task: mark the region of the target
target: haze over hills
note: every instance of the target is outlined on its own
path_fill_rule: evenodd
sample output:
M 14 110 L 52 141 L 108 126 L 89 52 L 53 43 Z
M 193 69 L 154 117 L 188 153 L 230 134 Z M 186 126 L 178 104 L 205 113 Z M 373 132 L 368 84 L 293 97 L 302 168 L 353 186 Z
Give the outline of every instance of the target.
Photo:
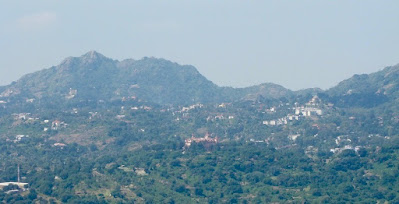
M 144 58 L 140 60 L 129 59 L 120 61 L 110 59 L 95 51 L 91 51 L 79 57 L 70 57 L 66 59 L 59 65 L 33 73 L 24 76 L 16 82 L 12 83 L 11 85 L 0 87 L 3 93 L 0 96 L 16 96 L 21 94 L 28 97 L 41 98 L 57 98 L 68 97 L 70 90 L 77 90 L 76 98 L 82 100 L 107 100 L 120 99 L 120 97 L 136 97 L 143 100 L 161 104 L 183 104 L 233 101 L 241 99 L 255 99 L 259 96 L 270 98 L 276 98 L 294 96 L 293 92 L 279 85 L 269 83 L 243 88 L 219 87 L 200 74 L 195 67 L 188 65 L 181 65 L 163 59 L 149 58 Z
M 374 107 L 383 104 L 387 102 L 395 102 L 399 97 L 399 88 L 398 84 L 399 74 L 399 65 L 387 67 L 380 71 L 370 74 L 355 75 L 352 77 L 339 83 L 338 85 L 330 89 L 325 92 L 330 98 L 331 101 L 339 106 L 348 107 Z
M 142 100 L 160 104 L 183 104 L 229 102 L 240 100 L 252 100 L 262 97 L 271 99 L 286 98 L 302 95 L 324 93 L 332 102 L 343 105 L 375 106 L 385 102 L 389 99 L 394 99 L 398 97 L 398 86 L 397 82 L 399 66 L 388 67 L 381 71 L 368 75 L 356 75 L 349 79 L 343 81 L 336 86 L 326 91 L 316 88 L 297 91 L 292 91 L 276 84 L 266 83 L 245 88 L 219 87 L 199 73 L 195 67 L 188 65 L 181 65 L 163 59 L 151 58 L 145 58 L 138 60 L 129 59 L 121 61 L 110 59 L 95 51 L 91 51 L 79 57 L 69 57 L 56 66 L 26 75 L 17 81 L 7 86 L 0 87 L 0 97 L 19 96 L 30 98 L 66 99 L 95 101 L 100 100 L 108 101 L 117 100 L 123 97 L 134 97 Z
M 120 62 L 115 60 L 110 59 L 94 51 L 91 51 L 80 57 L 71 57 L 64 60 L 60 65 L 56 66 L 24 76 L 14 84 L 8 86 L 8 89 L 14 90 L 13 96 L 19 93 L 29 95 L 36 98 L 53 98 L 68 97 L 70 90 L 75 90 L 73 95 L 79 100 L 104 100 L 108 101 L 118 98 L 130 96 L 134 96 L 141 99 L 163 104 L 193 102 L 200 100 L 205 102 L 215 100 L 218 94 L 217 86 L 200 75 L 194 67 L 190 66 L 182 66 L 163 59 L 148 58 L 144 58 L 140 60 L 125 60 Z
M 220 87 L 205 78 L 193 66 L 177 64 L 164 59 L 148 58 L 117 61 L 92 51 L 78 57 L 67 58 L 61 64 L 27 75 L 7 86 L 0 87 L 0 150 L 0 183 L 0 199 L 12 204 L 22 200 L 28 203 L 133 203 L 211 203 L 276 203 L 280 202 L 305 203 L 311 200 L 320 203 L 351 202 L 380 203 L 395 200 L 399 203 L 398 189 L 399 121 L 398 91 L 399 65 L 368 75 L 356 75 L 327 90 L 313 88 L 295 92 L 275 84 L 267 83 L 245 88 Z M 29 184 L 29 189 L 7 184 L 11 181 L 17 181 L 17 167 L 22 175 L 21 182 Z

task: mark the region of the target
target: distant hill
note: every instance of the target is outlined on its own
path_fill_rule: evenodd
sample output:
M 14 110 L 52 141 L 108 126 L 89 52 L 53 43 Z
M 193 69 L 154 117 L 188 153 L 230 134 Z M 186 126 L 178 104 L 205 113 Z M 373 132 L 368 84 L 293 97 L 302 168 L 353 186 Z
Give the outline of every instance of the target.
M 294 95 L 293 91 L 290 90 L 283 87 L 283 86 L 271 83 L 264 83 L 262 84 L 245 88 L 240 89 L 236 90 L 242 92 L 242 99 L 247 99 L 249 100 L 254 99 L 260 96 L 267 98 L 275 98 L 290 97 Z
M 340 106 L 353 107 L 353 106 L 366 107 L 374 107 L 382 104 L 389 101 L 395 100 L 399 98 L 399 64 L 394 66 L 387 67 L 380 71 L 370 74 L 355 75 L 352 77 L 339 83 L 338 85 L 326 91 L 325 94 L 328 95 L 333 102 Z
M 388 67 L 378 72 L 370 74 L 355 75 L 348 79 L 341 82 L 336 86 L 326 91 L 316 88 L 293 91 L 276 84 L 269 83 L 243 88 L 220 87 L 210 81 L 200 74 L 196 68 L 190 65 L 182 65 L 163 59 L 145 57 L 139 60 L 130 59 L 119 61 L 108 58 L 97 52 L 91 51 L 79 57 L 69 57 L 56 66 L 26 75 L 17 81 L 7 86 L 0 87 L 0 100 L 10 100 L 10 98 L 18 98 L 22 101 L 32 99 L 55 101 L 59 103 L 71 101 L 112 101 L 130 98 L 165 105 L 182 105 L 198 103 L 210 103 L 231 102 L 241 100 L 255 100 L 261 98 L 272 99 L 289 98 L 295 100 L 303 100 L 312 95 L 318 95 L 325 101 L 330 102 L 339 107 L 358 107 L 371 108 L 399 98 L 399 65 Z
M 195 67 L 188 65 L 180 65 L 167 60 L 154 58 L 145 58 L 138 60 L 129 59 L 121 61 L 110 59 L 95 51 L 91 51 L 79 57 L 70 57 L 66 59 L 59 65 L 33 73 L 24 76 L 16 82 L 4 87 L 0 87 L 0 98 L 18 96 L 22 96 L 26 98 L 44 99 L 87 100 L 96 101 L 100 100 L 107 101 L 118 100 L 124 97 L 133 97 L 142 100 L 162 104 L 183 104 L 223 102 L 244 99 L 253 99 L 260 95 L 264 97 L 273 98 L 277 98 L 292 94 L 290 90 L 286 89 L 281 86 L 273 84 L 264 84 L 252 87 L 235 89 L 228 87 L 219 87 L 199 73 Z

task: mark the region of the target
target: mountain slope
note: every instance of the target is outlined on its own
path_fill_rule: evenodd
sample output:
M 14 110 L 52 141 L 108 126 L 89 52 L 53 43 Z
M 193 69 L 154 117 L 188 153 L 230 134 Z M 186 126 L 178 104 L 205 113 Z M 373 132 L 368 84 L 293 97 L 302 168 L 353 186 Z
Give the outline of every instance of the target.
M 178 104 L 209 103 L 231 101 L 242 99 L 251 99 L 259 95 L 272 98 L 280 98 L 292 92 L 276 84 L 264 84 L 247 88 L 237 89 L 226 87 L 219 87 L 207 79 L 198 72 L 195 67 L 188 65 L 181 65 L 163 59 L 149 58 L 145 58 L 138 60 L 131 59 L 120 61 L 110 59 L 94 51 L 91 51 L 79 57 L 70 57 L 66 59 L 59 65 L 40 71 L 26 75 L 16 82 L 6 87 L 1 87 L 0 98 L 9 97 L 19 97 L 39 99 L 59 100 L 63 99 L 67 100 L 88 101 L 107 101 L 118 100 L 122 98 L 137 98 L 141 100 L 162 104 Z
M 119 99 L 123 97 L 136 97 L 140 99 L 162 104 L 175 103 L 202 102 L 208 102 L 216 100 L 218 96 L 217 86 L 204 77 L 192 66 L 182 66 L 163 59 L 148 58 L 144 58 L 140 60 L 127 60 L 120 62 L 105 57 L 97 52 L 92 51 L 80 57 L 71 57 L 64 60 L 60 65 L 24 76 L 15 83 L 6 87 L 0 96 L 5 97 L 22 94 L 28 97 L 41 98 L 60 98 L 84 100 L 108 100 Z
M 260 96 L 267 98 L 276 98 L 289 97 L 294 95 L 294 93 L 290 90 L 283 87 L 283 86 L 271 83 L 264 83 L 259 85 L 238 89 L 237 91 L 241 92 L 242 98 L 245 99 L 251 100 L 255 99 Z
M 47 101 L 57 101 L 56 103 L 85 101 L 90 102 L 121 100 L 123 98 L 132 98 L 144 101 L 165 105 L 169 104 L 182 105 L 198 103 L 211 103 L 230 102 L 240 100 L 255 100 L 260 97 L 271 99 L 289 98 L 295 100 L 300 96 L 320 95 L 323 100 L 332 103 L 339 107 L 358 107 L 371 108 L 399 98 L 399 65 L 388 67 L 380 71 L 367 75 L 355 75 L 351 78 L 341 82 L 336 86 L 326 91 L 316 88 L 297 91 L 292 91 L 279 85 L 269 83 L 243 88 L 219 87 L 199 73 L 195 67 L 188 65 L 181 65 L 167 60 L 147 57 L 139 60 L 130 59 L 119 61 L 108 58 L 93 50 L 79 57 L 69 57 L 57 66 L 26 75 L 16 82 L 0 88 L 0 100 L 6 100 L 18 99 L 22 101 L 29 99 L 36 99 Z
M 370 74 L 355 75 L 352 77 L 339 83 L 338 85 L 330 89 L 325 92 L 331 99 L 335 103 L 341 106 L 352 107 L 350 106 L 370 107 L 374 107 L 382 104 L 389 101 L 395 100 L 399 98 L 399 85 L 398 81 L 399 77 L 399 65 L 387 67 L 380 71 Z

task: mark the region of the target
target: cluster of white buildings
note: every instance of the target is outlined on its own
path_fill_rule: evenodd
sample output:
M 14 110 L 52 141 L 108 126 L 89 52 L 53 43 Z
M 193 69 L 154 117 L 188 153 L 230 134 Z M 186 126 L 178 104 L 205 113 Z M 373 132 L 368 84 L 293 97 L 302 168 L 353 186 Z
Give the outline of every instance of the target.
M 297 115 L 288 115 L 285 117 L 274 120 L 266 120 L 261 123 L 264 125 L 273 126 L 284 125 L 288 124 L 289 121 L 295 121 L 295 120 L 297 121 L 301 118 Z
M 345 150 L 355 150 L 357 153 L 361 147 L 362 146 L 358 146 L 354 147 L 350 145 L 345 145 L 344 147 L 340 148 L 334 148 L 330 149 L 330 152 L 335 153 L 333 154 L 340 153 Z
M 56 120 L 52 122 L 51 129 L 54 130 L 58 130 L 60 128 L 66 128 L 67 126 L 67 124 L 65 122 L 57 120 Z
M 351 139 L 347 138 L 344 138 L 344 136 L 338 136 L 335 140 L 336 145 L 339 145 L 345 142 L 347 143 L 351 143 L 352 142 Z
M 216 138 L 210 138 L 208 133 L 202 138 L 198 138 L 194 137 L 194 135 L 190 138 L 185 140 L 185 146 L 183 147 L 187 148 L 190 147 L 193 142 L 198 143 L 204 143 L 213 144 L 217 144 L 219 140 L 218 140 L 217 136 Z
M 22 141 L 24 138 L 28 138 L 30 136 L 28 135 L 16 135 L 16 137 L 14 141 L 14 143 L 16 143 Z
M 288 124 L 289 121 L 296 121 L 300 120 L 301 117 L 320 116 L 324 113 L 323 112 L 322 109 L 318 108 L 320 103 L 320 99 L 316 96 L 315 96 L 304 106 L 296 106 L 299 104 L 295 103 L 295 107 L 293 108 L 294 112 L 294 114 L 288 114 L 287 116 L 274 120 L 266 120 L 262 122 L 262 124 L 270 126 L 284 125 Z M 267 109 L 267 112 L 276 112 L 276 110 L 274 107 L 270 109 Z
M 219 120 L 227 119 L 231 120 L 235 118 L 233 115 L 225 116 L 222 114 L 218 114 L 214 116 L 208 116 L 206 120 L 208 121 Z
M 31 122 L 41 119 L 36 117 L 31 117 L 31 113 L 16 113 L 12 114 L 12 115 L 14 119 L 14 120 L 18 121 L 19 120 L 27 122 Z
M 318 108 L 321 101 L 317 96 L 314 96 L 310 101 L 306 103 L 306 106 L 296 107 L 295 110 L 295 115 L 302 115 L 306 117 L 313 116 L 311 115 L 315 115 L 319 116 L 323 114 L 323 111 L 319 108 Z
M 203 104 L 202 104 L 198 103 L 200 104 L 195 104 L 188 107 L 183 107 L 181 110 L 181 112 L 185 112 L 196 108 L 202 108 L 203 106 Z
M 301 115 L 307 117 L 314 115 L 315 115 L 319 116 L 323 114 L 322 110 L 318 108 L 312 107 L 307 107 L 301 106 L 303 107 L 296 107 L 295 110 L 295 115 Z
M 32 113 L 15 113 L 11 115 L 14 117 L 14 120 L 24 120 L 28 119 L 31 114 Z
M 147 110 L 152 110 L 152 107 L 146 106 L 138 106 L 140 107 L 135 106 L 130 108 L 132 109 L 130 110 L 137 110 L 141 109 L 145 110 L 149 111 Z

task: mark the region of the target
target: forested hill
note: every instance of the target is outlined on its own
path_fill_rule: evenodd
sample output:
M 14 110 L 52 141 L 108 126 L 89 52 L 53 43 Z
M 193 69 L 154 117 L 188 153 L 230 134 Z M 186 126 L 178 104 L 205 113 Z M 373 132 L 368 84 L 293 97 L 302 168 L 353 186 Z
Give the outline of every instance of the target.
M 256 100 L 260 97 L 268 99 L 293 98 L 301 96 L 320 94 L 323 99 L 341 107 L 364 107 L 369 108 L 381 105 L 389 101 L 393 101 L 399 97 L 399 86 L 397 82 L 399 77 L 399 65 L 388 67 L 378 72 L 370 74 L 356 75 L 349 79 L 342 81 L 336 86 L 326 91 L 316 88 L 297 91 L 292 91 L 276 84 L 269 83 L 243 88 L 220 87 L 210 81 L 200 74 L 196 68 L 190 65 L 181 65 L 164 59 L 150 58 L 146 57 L 139 60 L 130 59 L 119 61 L 108 58 L 97 52 L 91 51 L 79 57 L 69 57 L 56 66 L 26 75 L 17 81 L 7 86 L 0 87 L 0 99 L 12 100 L 41 99 L 57 100 L 57 103 L 83 101 L 112 101 L 124 98 L 133 98 L 162 105 L 185 105 L 197 103 L 211 103 L 232 102 L 242 100 Z
M 339 83 L 338 85 L 326 91 L 325 93 L 330 99 L 333 103 L 339 106 L 344 107 L 364 107 L 369 108 L 378 106 L 388 102 L 389 103 L 395 102 L 399 97 L 399 65 L 387 67 L 380 71 L 370 74 L 355 75 L 352 77 Z
M 17 97 L 41 99 L 43 98 L 56 99 L 63 98 L 77 100 L 106 101 L 119 100 L 123 97 L 134 97 L 141 100 L 161 104 L 179 104 L 210 103 L 237 100 L 243 98 L 253 99 L 260 95 L 273 98 L 277 98 L 291 94 L 291 91 L 274 84 L 264 84 L 257 86 L 241 89 L 235 89 L 227 87 L 219 87 L 200 74 L 195 67 L 188 65 L 181 65 L 163 59 L 151 58 L 145 58 L 138 60 L 129 59 L 121 61 L 114 60 L 106 57 L 101 54 L 94 51 L 91 51 L 79 57 L 70 57 L 64 60 L 60 65 L 29 74 L 23 77 L 19 80 L 6 87 L 0 87 L 1 93 L 0 97 Z
M 175 103 L 179 103 L 183 104 L 197 102 L 208 102 L 217 100 L 220 96 L 220 92 L 217 86 L 205 78 L 193 66 L 184 66 L 162 59 L 148 58 L 144 58 L 140 60 L 125 60 L 120 62 L 115 60 L 110 59 L 94 51 L 91 51 L 80 57 L 71 57 L 64 60 L 60 65 L 56 66 L 24 76 L 15 83 L 7 87 L 7 91 L 1 95 L 5 96 L 9 91 L 8 95 L 14 96 L 18 95 L 36 99 L 45 98 L 62 98 L 75 100 L 110 101 L 115 99 L 119 100 L 123 97 L 135 97 L 144 100 L 162 104 Z
M 383 94 L 389 96 L 397 97 L 398 88 L 399 82 L 398 83 L 399 75 L 399 63 L 398 65 L 392 66 L 387 67 L 382 70 L 368 75 L 366 74 L 359 75 L 355 75 L 352 77 L 341 82 L 336 86 L 327 91 L 331 96 L 341 95 L 347 95 L 359 93 L 366 93 Z

